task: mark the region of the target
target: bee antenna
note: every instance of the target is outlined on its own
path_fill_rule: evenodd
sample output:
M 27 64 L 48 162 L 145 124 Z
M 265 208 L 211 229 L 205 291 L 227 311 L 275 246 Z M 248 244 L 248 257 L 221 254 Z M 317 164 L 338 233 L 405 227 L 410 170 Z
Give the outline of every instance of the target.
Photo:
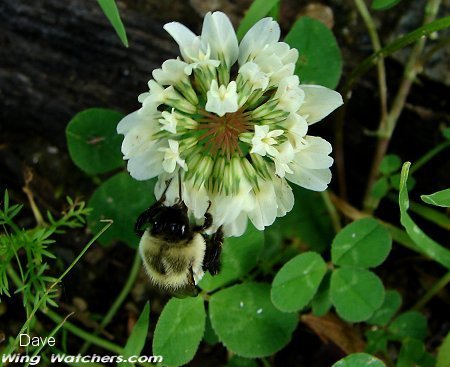
M 182 202 L 182 193 L 181 178 L 181 170 L 178 170 L 179 187 L 179 202 Z
M 172 178 L 170 178 L 170 179 L 166 181 L 166 187 L 163 192 L 160 198 L 160 200 L 161 202 L 165 200 L 165 196 L 172 181 Z

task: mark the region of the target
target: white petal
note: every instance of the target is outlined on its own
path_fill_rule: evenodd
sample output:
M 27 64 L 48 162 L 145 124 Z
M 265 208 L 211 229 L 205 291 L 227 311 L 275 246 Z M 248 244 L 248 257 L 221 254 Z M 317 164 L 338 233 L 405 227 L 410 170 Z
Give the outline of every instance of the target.
M 332 146 L 329 142 L 324 139 L 320 137 L 312 136 L 307 135 L 304 140 L 308 143 L 307 148 L 310 152 L 319 153 L 327 155 L 331 153 L 332 151 Z
M 337 92 L 326 87 L 315 85 L 300 85 L 300 87 L 305 93 L 305 97 L 304 102 L 299 109 L 298 113 L 306 117 L 308 124 L 312 124 L 324 118 L 337 108 L 343 104 L 342 96 Z
M 225 60 L 228 70 L 236 62 L 239 52 L 238 41 L 232 24 L 228 17 L 223 12 L 218 12 L 210 13 L 210 12 L 205 15 L 201 36 L 202 41 L 206 41 L 211 48 L 211 57 L 217 59 L 222 56 Z
M 273 130 L 268 133 L 267 136 L 269 138 L 277 137 L 282 135 L 283 134 L 283 130 L 279 129 L 275 129 L 277 130 Z
M 157 142 L 151 138 L 154 132 L 154 128 L 150 125 L 144 125 L 140 124 L 134 128 L 126 134 L 122 143 L 121 150 L 124 156 L 124 159 L 128 159 L 135 155 L 138 155 L 151 147 Z
M 152 75 L 157 82 L 162 85 L 171 85 L 171 84 L 175 85 L 180 82 L 187 80 L 187 76 L 184 70 L 188 65 L 188 64 L 178 59 L 169 59 L 162 64 L 162 68 L 153 70 Z
M 171 152 L 178 153 L 179 145 L 178 141 L 171 139 L 168 140 L 168 141 L 170 149 L 173 151 Z
M 149 149 L 146 153 L 136 156 L 132 157 L 128 162 L 127 168 L 130 173 L 132 177 L 138 180 L 146 180 L 157 176 L 163 172 L 163 168 L 161 163 L 163 158 L 163 154 L 154 149 Z
M 260 156 L 265 156 L 267 154 L 266 151 L 265 146 L 261 143 L 259 144 L 257 144 L 253 145 L 252 149 L 251 149 L 250 153 L 257 154 L 262 155 Z
M 177 161 L 174 159 L 164 159 L 162 163 L 162 165 L 165 171 L 169 173 L 171 173 L 175 171 Z
M 270 145 L 267 145 L 266 143 L 265 147 L 267 154 L 271 155 L 272 156 L 276 156 L 278 152 L 276 148 Z
M 287 112 L 296 112 L 299 108 L 304 102 L 304 92 L 299 86 L 299 80 L 297 75 L 293 75 L 283 78 L 280 82 L 278 88 L 275 94 L 275 98 L 278 98 L 278 107 Z
M 281 179 L 274 177 L 274 183 L 275 193 L 277 201 L 277 217 L 284 216 L 286 213 L 291 211 L 294 205 L 295 198 L 292 189 L 285 179 Z
M 270 85 L 273 86 L 279 84 L 282 79 L 288 77 L 288 76 L 292 76 L 295 70 L 295 65 L 294 63 L 290 63 L 283 66 L 274 72 L 270 77 Z
M 333 163 L 333 158 L 323 154 L 310 152 L 306 151 L 300 151 L 294 159 L 295 163 L 305 168 L 312 169 L 323 169 L 331 167 Z
M 158 176 L 158 180 L 155 186 L 154 191 L 155 196 L 157 199 L 161 199 L 162 193 L 167 189 L 165 197 L 166 195 L 165 205 L 170 206 L 174 205 L 179 199 L 179 178 L 178 169 L 176 171 L 170 174 L 163 172 Z M 166 187 L 170 179 L 170 184 L 168 188 Z M 183 198 L 185 193 L 182 193 Z
M 219 226 L 228 223 L 233 222 L 238 216 L 244 208 L 245 199 L 242 195 L 234 196 L 216 195 L 211 197 L 212 204 L 210 209 L 210 213 L 212 214 L 215 225 Z
M 263 227 L 273 224 L 277 216 L 277 208 L 276 197 L 274 187 L 272 182 L 261 180 L 259 180 L 259 186 L 260 190 L 254 193 L 253 197 L 254 201 L 254 208 L 248 214 L 249 218 L 257 229 L 262 230 L 265 228 Z
M 286 179 L 298 185 L 311 190 L 316 191 L 324 191 L 327 187 L 331 180 L 332 175 L 330 169 L 309 169 L 298 166 L 294 170 L 294 174 L 286 174 Z
M 238 72 L 242 75 L 242 77 L 252 85 L 252 91 L 258 89 L 265 90 L 269 83 L 269 78 L 267 74 L 261 71 L 259 65 L 253 62 L 248 62 L 241 66 Z
M 268 125 L 255 125 L 254 128 L 255 133 L 255 137 L 263 138 L 268 134 L 269 130 L 270 129 Z
M 259 21 L 246 33 L 239 46 L 239 64 L 241 65 L 250 59 L 248 58 L 252 59 L 265 45 L 274 43 L 278 41 L 280 36 L 280 28 L 277 22 L 270 18 L 264 18 Z
M 225 237 L 229 237 L 233 236 L 238 237 L 245 233 L 247 227 L 248 219 L 247 213 L 243 212 L 241 212 L 241 213 L 233 222 L 225 224 L 223 227 L 223 230 Z
M 126 135 L 125 134 L 138 125 L 142 124 L 146 119 L 146 117 L 148 122 L 150 122 L 151 121 L 153 116 L 151 115 L 142 116 L 139 114 L 139 110 L 137 110 L 127 115 L 118 123 L 117 128 L 117 133 Z M 156 108 L 155 106 L 155 110 L 156 112 Z
M 193 213 L 194 217 L 198 219 L 202 219 L 209 205 L 209 198 L 207 192 L 203 184 L 200 188 L 195 187 L 189 182 L 185 182 L 183 185 L 183 200 L 188 208 Z
M 224 116 L 226 112 L 227 113 L 237 112 L 238 108 L 238 96 L 236 90 L 236 81 L 231 81 L 226 88 L 223 84 L 219 88 L 217 82 L 214 78 L 213 78 L 210 89 L 207 93 L 207 102 L 205 106 L 206 111 L 215 113 L 220 116 Z
M 270 86 L 276 86 L 285 77 L 294 75 L 295 65 L 298 58 L 298 51 L 295 49 L 291 49 L 289 45 L 283 42 L 277 42 L 266 46 L 257 55 L 253 61 L 260 66 L 261 70 L 270 76 Z
M 283 127 L 285 127 L 287 131 L 288 138 L 292 145 L 296 149 L 301 149 L 301 144 L 302 139 L 306 134 L 308 129 L 308 125 L 305 119 L 299 115 L 295 113 L 290 113 L 286 120 L 282 122 Z
M 180 51 L 184 59 L 188 59 L 189 57 L 185 52 L 191 48 L 194 41 L 197 36 L 188 28 L 182 24 L 177 22 L 171 22 L 166 24 L 162 27 L 171 35 L 180 47 Z
M 311 169 L 323 169 L 331 167 L 333 163 L 333 159 L 328 156 L 332 151 L 332 147 L 330 143 L 323 139 L 319 137 L 310 136 L 306 136 L 304 140 L 306 144 L 302 149 L 295 154 L 293 161 L 295 165 L 300 166 L 304 168 Z

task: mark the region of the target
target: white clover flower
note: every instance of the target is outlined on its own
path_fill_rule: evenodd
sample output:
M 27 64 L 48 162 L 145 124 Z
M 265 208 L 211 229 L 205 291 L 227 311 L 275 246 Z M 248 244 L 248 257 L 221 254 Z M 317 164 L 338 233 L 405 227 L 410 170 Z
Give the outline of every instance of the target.
M 289 163 L 293 161 L 294 155 L 294 149 L 289 141 L 286 141 L 280 145 L 276 152 L 273 156 L 273 160 L 275 164 L 275 174 L 282 179 L 285 175 L 287 173 L 293 174 L 294 173 L 290 167 L 289 168 Z
M 278 153 L 276 149 L 273 145 L 277 145 L 276 137 L 283 135 L 283 130 L 275 130 L 269 131 L 269 126 L 267 125 L 260 126 L 255 124 L 255 132 L 254 136 L 251 141 L 252 145 L 252 149 L 249 153 L 255 153 L 264 156 L 267 154 L 274 156 Z
M 207 93 L 207 102 L 205 106 L 206 111 L 217 113 L 216 114 L 221 117 L 225 115 L 225 113 L 232 113 L 238 111 L 238 96 L 236 92 L 236 81 L 229 82 L 228 86 L 221 85 L 219 88 L 217 81 L 215 79 L 211 82 L 211 86 Z
M 161 130 L 165 130 L 173 134 L 177 134 L 177 129 L 176 131 L 177 125 L 177 119 L 174 113 L 174 109 L 172 109 L 172 113 L 165 111 L 162 112 L 162 118 L 158 120 L 161 124 Z
M 164 157 L 162 163 L 164 170 L 168 173 L 172 173 L 175 169 L 177 164 L 186 171 L 187 167 L 184 159 L 181 158 L 179 152 L 179 145 L 178 141 L 173 140 L 169 139 L 168 141 L 169 147 L 160 148 L 158 149 L 160 152 L 164 152 Z
M 166 194 L 166 205 L 177 203 L 181 184 L 183 199 L 190 214 L 200 222 L 207 210 L 213 215 L 212 233 L 222 226 L 226 236 L 238 236 L 244 233 L 249 219 L 260 231 L 291 210 L 294 204 L 294 196 L 288 181 L 309 189 L 319 191 L 325 190 L 331 179 L 331 145 L 322 138 L 307 135 L 309 126 L 325 117 L 343 103 L 340 94 L 327 88 L 314 85 L 303 85 L 294 73 L 299 52 L 280 40 L 279 24 L 270 18 L 263 18 L 250 29 L 239 44 L 230 20 L 224 13 L 216 12 L 206 14 L 200 37 L 178 22 L 167 23 L 164 28 L 178 43 L 182 58 L 168 60 L 152 73 L 153 79 L 149 81 L 149 92 L 140 95 L 141 108 L 126 117 L 118 124 L 117 132 L 124 135 L 122 150 L 132 177 L 142 180 L 158 177 L 154 192 L 158 199 L 166 187 L 166 181 L 173 180 Z

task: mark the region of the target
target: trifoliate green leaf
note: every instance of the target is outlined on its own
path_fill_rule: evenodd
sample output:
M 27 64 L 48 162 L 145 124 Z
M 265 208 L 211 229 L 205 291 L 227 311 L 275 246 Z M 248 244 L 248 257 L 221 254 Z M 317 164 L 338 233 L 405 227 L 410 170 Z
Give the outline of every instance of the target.
M 274 305 L 280 310 L 284 312 L 292 312 L 300 310 L 306 306 L 312 299 L 317 291 L 322 280 L 326 272 L 326 263 L 319 254 L 312 252 L 308 252 L 297 256 L 285 264 L 276 275 L 272 283 L 271 294 L 271 298 Z
M 273 354 L 282 349 L 290 341 L 292 333 L 297 326 L 298 318 L 295 313 L 283 313 L 274 307 L 270 299 L 270 285 L 258 283 L 243 283 L 220 291 L 211 295 L 209 307 L 212 325 L 220 340 L 230 351 L 244 357 L 253 358 L 268 356 Z
M 350 322 L 359 322 L 367 320 L 372 317 L 375 311 L 382 305 L 385 295 L 384 287 L 380 279 L 373 273 L 364 269 L 345 267 L 334 271 L 331 277 L 330 290 L 330 294 L 332 302 L 336 308 L 337 313 L 344 319 Z
M 164 357 L 164 365 L 172 367 L 184 365 L 193 359 L 203 336 L 205 328 L 205 320 L 206 316 L 203 299 L 200 297 L 191 297 L 182 299 L 172 298 L 165 306 L 160 316 L 155 329 L 153 340 L 153 355 L 160 355 Z
M 364 268 L 375 267 L 381 264 L 387 258 L 392 246 L 392 240 L 388 231 L 385 227 L 380 224 L 375 219 L 368 217 L 356 221 L 348 225 L 339 232 L 333 241 L 331 250 L 332 260 L 335 265 L 343 265 L 355 266 Z

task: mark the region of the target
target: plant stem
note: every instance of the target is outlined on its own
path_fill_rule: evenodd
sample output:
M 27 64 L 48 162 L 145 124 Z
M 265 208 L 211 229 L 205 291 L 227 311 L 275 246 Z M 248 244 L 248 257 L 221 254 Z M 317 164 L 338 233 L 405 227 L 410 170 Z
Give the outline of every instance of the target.
M 423 205 L 410 200 L 410 205 L 409 209 L 413 212 L 432 223 L 436 224 L 438 226 L 447 230 L 450 230 L 450 218 L 445 213 L 432 208 L 428 206 Z M 389 194 L 388 199 L 395 203 L 398 203 L 398 199 L 397 195 L 393 194 Z
M 340 217 L 333 203 L 330 198 L 329 193 L 328 191 L 324 191 L 320 193 L 327 209 L 329 215 L 334 229 L 337 234 L 341 229 Z
M 10 262 L 6 268 L 7 273 L 9 277 L 10 277 L 17 289 L 21 288 L 23 284 L 24 280 L 21 279 L 12 266 Z M 31 312 L 31 307 L 28 301 L 25 297 L 25 293 L 22 293 L 23 304 L 25 309 L 26 314 L 28 319 Z M 19 261 L 18 258 L 17 261 Z
M 69 266 L 60 276 L 51 286 L 47 291 L 48 294 L 50 290 L 62 281 L 62 280 L 78 262 L 85 253 L 96 240 L 113 224 L 113 220 L 102 220 L 102 222 L 107 223 L 85 246 L 78 256 L 75 259 Z
M 123 354 L 123 348 L 113 343 L 98 337 L 89 332 L 82 329 L 69 322 L 66 322 L 61 326 L 73 334 L 83 339 L 104 349 L 119 355 Z M 48 317 L 54 322 L 59 324 L 65 319 L 58 314 L 50 309 L 48 309 L 44 314 Z
M 50 333 L 47 337 L 54 337 L 59 330 L 66 322 L 69 317 L 73 315 L 73 312 L 69 314 L 64 318 L 62 320 Z M 40 344 L 39 346 L 34 352 L 32 356 L 32 357 L 36 356 L 41 353 L 42 350 L 45 346 L 45 344 Z M 30 361 L 24 366 L 27 367 L 30 365 Z
M 447 285 L 450 281 L 450 272 L 447 272 L 444 276 L 435 283 L 421 298 L 413 307 L 412 309 L 415 310 L 419 310 L 423 308 L 426 304 L 430 300 L 442 289 L 447 286 Z
M 45 226 L 45 221 L 38 207 L 35 202 L 33 193 L 29 186 L 32 180 L 33 176 L 31 169 L 27 169 L 24 175 L 25 185 L 22 189 L 23 191 L 27 196 L 29 203 L 38 226 Z
M 436 146 L 429 151 L 413 164 L 411 166 L 410 172 L 411 174 L 418 170 L 419 169 L 435 156 L 442 151 L 447 148 L 450 147 L 450 142 L 446 140 L 446 142 L 440 144 Z
M 337 170 L 338 182 L 340 196 L 345 200 L 347 200 L 347 195 L 346 174 L 345 163 L 344 140 L 344 135 L 343 131 L 344 127 L 344 121 L 346 113 L 350 92 L 346 93 L 343 93 L 343 100 L 344 104 L 337 111 L 335 115 L 334 132 L 334 154 L 336 170 Z
M 113 304 L 103 319 L 101 323 L 99 328 L 93 332 L 93 335 L 96 335 L 108 325 L 116 314 L 119 309 L 130 292 L 134 284 L 139 273 L 140 268 L 141 264 L 140 256 L 138 251 L 137 251 L 133 262 L 132 267 L 127 280 L 121 291 Z M 84 354 L 89 348 L 91 344 L 90 342 L 84 343 L 79 352 L 80 354 Z
M 380 56 L 377 60 L 378 80 L 379 91 L 380 97 L 380 125 L 385 126 L 387 121 L 387 96 L 386 73 L 385 68 L 384 57 Z M 353 0 L 365 24 L 369 34 L 374 51 L 377 52 L 381 50 L 381 44 L 376 28 L 375 24 L 367 8 L 366 3 L 362 0 Z
M 450 16 L 445 16 L 447 17 L 440 18 L 420 27 L 409 33 L 399 38 L 386 46 L 382 49 L 363 60 L 350 74 L 342 88 L 340 88 L 341 93 L 344 97 L 348 95 L 352 89 L 352 87 L 361 77 L 363 75 L 375 65 L 378 58 L 381 57 L 387 57 L 395 52 L 404 48 L 410 44 L 415 42 L 420 38 L 426 37 L 438 31 L 448 28 L 450 25 Z M 421 63 L 424 61 L 421 58 Z
M 349 93 L 344 93 L 344 106 L 340 109 L 336 118 L 337 122 L 335 126 L 335 151 L 336 165 L 338 173 L 338 178 L 341 197 L 347 200 L 347 194 L 345 178 L 344 148 L 343 135 L 343 123 L 346 110 L 346 104 L 349 98 Z M 384 58 L 382 55 L 377 58 L 378 80 L 380 99 L 380 109 L 381 123 L 386 124 L 387 116 L 387 95 L 386 74 L 385 69 Z M 381 45 L 374 22 L 368 10 L 364 0 L 353 0 L 367 28 L 375 53 L 381 50 Z
M 103 220 L 108 223 L 86 244 L 79 256 L 75 259 L 62 275 L 49 287 L 41 298 L 35 303 L 34 307 L 30 313 L 27 312 L 27 319 L 15 339 L 14 348 L 17 346 L 18 342 L 19 335 L 23 333 L 26 329 L 36 313 L 39 309 L 46 296 L 48 295 L 52 288 L 59 284 L 68 272 L 78 262 L 81 257 L 94 242 L 112 225 L 113 221 L 111 220 Z M 15 272 L 11 265 L 9 268 L 9 273 L 13 274 L 11 278 L 18 289 L 22 286 L 22 282 Z
M 379 174 L 379 166 L 387 151 L 391 137 L 395 129 L 398 120 L 405 105 L 406 100 L 416 76 L 422 70 L 420 59 L 426 42 L 426 38 L 420 38 L 415 44 L 411 52 L 404 70 L 403 77 L 396 95 L 393 102 L 391 109 L 388 114 L 386 122 L 380 121 L 379 130 L 379 136 L 369 177 L 364 200 L 364 208 L 371 213 L 376 207 L 377 203 L 371 196 L 372 188 Z M 433 21 L 437 14 L 441 0 L 428 0 L 425 8 L 424 25 Z

